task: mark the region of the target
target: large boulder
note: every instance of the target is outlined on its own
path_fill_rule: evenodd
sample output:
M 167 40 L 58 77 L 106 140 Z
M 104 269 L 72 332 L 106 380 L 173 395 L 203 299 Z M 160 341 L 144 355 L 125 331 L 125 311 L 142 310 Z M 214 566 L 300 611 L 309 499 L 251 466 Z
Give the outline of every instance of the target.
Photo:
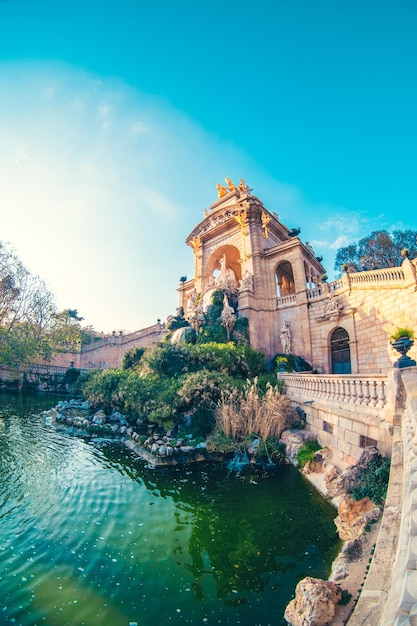
M 344 541 L 353 541 L 361 537 L 366 530 L 368 524 L 377 520 L 381 514 L 381 509 L 372 502 L 369 497 L 364 498 L 360 500 L 355 500 L 348 494 L 341 502 L 338 508 L 338 515 L 334 521 L 336 525 L 340 539 Z
M 284 431 L 281 436 L 281 441 L 285 444 L 286 448 L 286 455 L 289 461 L 296 466 L 298 465 L 297 460 L 297 455 L 298 451 L 307 441 L 311 441 L 317 438 L 313 433 L 303 430 L 289 430 Z
M 92 422 L 92 423 L 97 425 L 101 425 L 105 424 L 107 420 L 104 411 L 100 410 L 98 411 L 97 411 L 93 417 Z
M 286 608 L 284 616 L 286 621 L 292 626 L 323 626 L 330 623 L 335 614 L 335 608 L 342 596 L 342 588 L 336 583 L 310 577 L 306 577 L 298 583 L 295 593 L 295 598 L 290 602 Z

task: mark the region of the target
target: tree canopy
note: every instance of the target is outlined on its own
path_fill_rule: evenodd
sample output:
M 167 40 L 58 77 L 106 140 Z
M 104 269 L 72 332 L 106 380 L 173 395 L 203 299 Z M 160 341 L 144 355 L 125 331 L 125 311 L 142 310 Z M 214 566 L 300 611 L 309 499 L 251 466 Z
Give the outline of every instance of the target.
M 403 260 L 402 252 L 407 248 L 410 258 L 414 258 L 417 254 L 417 231 L 407 230 L 403 231 L 395 230 L 390 233 L 385 230 L 376 230 L 360 240 L 356 243 L 352 243 L 347 246 L 338 249 L 335 259 L 335 264 L 334 269 L 339 272 L 344 265 L 348 271 L 354 272 L 400 266 Z
M 25 267 L 12 247 L 0 241 L 0 364 L 6 367 L 14 367 L 30 363 L 40 357 L 49 358 L 53 352 L 77 348 L 80 344 L 80 319 L 76 308 L 58 312 L 54 297 L 41 278 L 30 273 Z

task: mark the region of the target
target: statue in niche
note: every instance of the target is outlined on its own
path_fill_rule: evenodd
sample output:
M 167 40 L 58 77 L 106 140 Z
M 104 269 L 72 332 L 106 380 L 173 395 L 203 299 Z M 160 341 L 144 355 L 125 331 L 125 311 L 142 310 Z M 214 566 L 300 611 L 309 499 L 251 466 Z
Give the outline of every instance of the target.
M 282 353 L 287 354 L 291 354 L 291 338 L 290 323 L 289 321 L 285 321 L 281 329 L 280 334 L 280 338 L 282 350 Z
M 227 334 L 228 341 L 230 341 L 230 336 L 236 321 L 236 315 L 234 309 L 230 306 L 226 293 L 223 300 L 223 309 L 221 315 L 221 321 L 226 330 Z
M 242 280 L 240 280 L 240 289 L 243 290 L 248 290 L 253 291 L 253 277 L 249 271 L 250 270 L 246 269 L 243 276 Z
M 228 192 L 227 188 L 223 186 L 219 183 L 216 184 L 217 189 L 218 197 L 221 198 L 225 196 Z
M 224 253 L 220 260 L 220 273 L 215 281 L 216 286 L 226 288 L 232 286 L 236 286 L 236 277 L 234 272 L 231 268 L 227 268 L 227 261 Z
M 226 177 L 225 179 L 226 185 L 227 183 L 227 188 L 229 192 L 234 191 L 236 191 L 236 186 L 231 180 L 231 179 Z

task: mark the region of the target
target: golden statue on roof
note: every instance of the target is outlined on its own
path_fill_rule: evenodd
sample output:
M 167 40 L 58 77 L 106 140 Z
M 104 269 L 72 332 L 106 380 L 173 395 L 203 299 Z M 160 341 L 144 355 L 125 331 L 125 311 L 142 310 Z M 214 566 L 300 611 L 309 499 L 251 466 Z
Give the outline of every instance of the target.
M 227 183 L 227 187 L 229 191 L 229 192 L 238 190 L 236 186 L 231 179 L 226 177 L 225 179 L 226 185 Z
M 219 199 L 220 198 L 224 197 L 228 192 L 227 188 L 223 186 L 219 183 L 216 183 L 216 186 Z

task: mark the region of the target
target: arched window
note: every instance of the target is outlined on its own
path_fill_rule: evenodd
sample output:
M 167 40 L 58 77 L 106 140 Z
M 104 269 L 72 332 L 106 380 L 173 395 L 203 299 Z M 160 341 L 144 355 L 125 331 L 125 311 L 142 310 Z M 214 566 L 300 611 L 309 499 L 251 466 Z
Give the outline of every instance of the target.
M 309 289 L 314 289 L 317 285 L 317 280 L 315 274 L 314 269 L 311 267 L 304 261 L 304 268 L 306 280 L 306 288 Z
M 351 362 L 350 351 L 349 336 L 345 328 L 337 327 L 332 334 L 330 342 L 331 346 L 332 374 L 351 374 Z
M 294 278 L 292 269 L 292 265 L 287 261 L 283 261 L 277 266 L 276 273 L 277 295 L 279 297 L 290 295 L 295 293 Z

